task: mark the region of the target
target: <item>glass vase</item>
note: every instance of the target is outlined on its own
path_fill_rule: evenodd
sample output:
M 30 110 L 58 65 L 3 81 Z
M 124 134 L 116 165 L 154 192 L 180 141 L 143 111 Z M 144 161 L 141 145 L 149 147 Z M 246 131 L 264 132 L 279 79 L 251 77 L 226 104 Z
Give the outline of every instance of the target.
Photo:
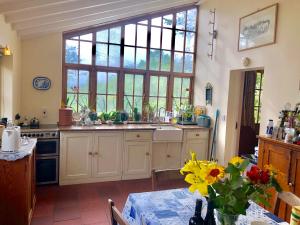
M 217 225 L 235 225 L 238 219 L 239 215 L 232 215 L 220 212 L 219 210 L 216 210 Z

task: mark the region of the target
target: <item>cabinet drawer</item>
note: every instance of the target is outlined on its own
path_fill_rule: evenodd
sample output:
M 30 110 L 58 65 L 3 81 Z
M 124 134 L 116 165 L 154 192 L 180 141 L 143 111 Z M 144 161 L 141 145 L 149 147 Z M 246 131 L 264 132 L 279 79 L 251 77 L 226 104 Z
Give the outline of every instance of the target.
M 200 139 L 208 139 L 209 137 L 209 132 L 207 131 L 197 130 L 199 131 L 188 131 L 187 134 L 187 140 Z
M 152 139 L 152 132 L 149 132 L 137 131 L 135 132 L 126 132 L 125 135 L 125 140 L 128 141 L 151 141 Z

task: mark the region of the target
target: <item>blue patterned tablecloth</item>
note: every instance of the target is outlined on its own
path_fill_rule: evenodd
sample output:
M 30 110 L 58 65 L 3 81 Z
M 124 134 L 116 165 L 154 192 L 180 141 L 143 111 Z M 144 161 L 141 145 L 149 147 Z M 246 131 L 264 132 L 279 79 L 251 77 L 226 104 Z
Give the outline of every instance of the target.
M 193 216 L 195 209 L 195 205 L 196 199 L 203 198 L 203 205 L 202 216 L 206 216 L 206 203 L 205 198 L 201 197 L 198 193 L 193 194 L 188 191 L 188 189 L 171 189 L 173 190 L 158 191 L 154 192 L 134 193 L 129 195 L 123 210 L 123 216 L 130 225 L 188 225 L 189 219 Z M 263 221 L 268 224 L 274 225 L 278 224 L 282 221 L 261 207 L 254 203 L 251 203 L 250 207 L 248 208 L 246 216 L 240 215 L 237 224 L 240 225 L 248 225 L 253 221 Z

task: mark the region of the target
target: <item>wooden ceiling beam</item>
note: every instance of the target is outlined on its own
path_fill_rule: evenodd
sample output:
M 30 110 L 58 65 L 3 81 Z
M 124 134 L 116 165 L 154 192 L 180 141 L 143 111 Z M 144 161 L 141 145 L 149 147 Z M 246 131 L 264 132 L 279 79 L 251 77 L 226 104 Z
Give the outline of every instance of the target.
M 78 11 L 82 9 L 90 9 L 96 6 L 105 6 L 109 5 L 113 3 L 124 2 L 128 2 L 128 4 L 130 4 L 130 0 L 74 0 L 72 1 L 68 1 L 62 2 L 59 4 L 55 4 L 33 8 L 24 9 L 24 10 L 18 12 L 6 13 L 5 16 L 7 22 L 9 23 L 13 23 L 20 22 L 33 19 L 37 19 L 42 18 L 48 15 L 58 15 L 61 13 L 69 12 L 74 11 Z
M 91 19 L 104 17 L 111 14 L 114 10 L 118 9 L 119 11 L 123 9 L 128 9 L 128 4 L 127 0 L 122 2 L 115 2 L 111 4 L 105 5 L 96 6 L 91 8 L 85 8 L 80 10 L 68 12 L 57 14 L 48 15 L 38 19 L 33 19 L 15 23 L 12 24 L 13 29 L 18 30 L 30 29 L 31 28 L 57 23 L 64 23 L 68 21 L 78 19 L 83 20 L 87 20 Z M 156 0 L 130 0 L 130 7 L 140 5 L 142 8 L 144 3 L 150 3 Z
M 150 13 L 171 8 L 198 2 L 194 0 L 160 0 L 155 2 L 151 2 L 150 4 L 144 4 L 144 7 L 139 6 L 137 7 L 128 6 L 128 10 L 124 9 L 119 10 L 117 9 L 111 12 L 107 12 L 107 16 L 95 19 L 86 21 L 79 19 L 77 21 L 72 20 L 64 24 L 51 24 L 44 26 L 28 29 L 18 31 L 18 34 L 24 39 L 28 38 L 32 38 L 37 36 L 41 36 L 49 33 L 69 31 L 72 30 L 92 26 L 97 26 L 124 19 L 131 18 L 131 17 Z M 159 1 L 162 4 L 158 4 Z
M 41 7 L 58 4 L 65 2 L 70 2 L 77 1 L 79 0 L 1 0 L 3 1 L 0 0 L 0 13 L 3 14 L 21 11 L 23 10 L 27 10 L 31 8 L 36 8 Z

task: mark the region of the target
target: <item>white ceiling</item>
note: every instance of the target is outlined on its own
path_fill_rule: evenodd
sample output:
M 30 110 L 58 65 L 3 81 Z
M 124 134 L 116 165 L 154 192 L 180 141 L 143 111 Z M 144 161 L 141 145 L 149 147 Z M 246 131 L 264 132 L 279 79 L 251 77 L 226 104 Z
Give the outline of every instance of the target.
M 12 26 L 22 38 L 28 38 L 53 32 L 61 32 L 76 29 L 83 27 L 107 23 L 136 15 L 140 15 L 187 4 L 195 3 L 198 1 L 192 0 L 0 0 L 0 14 L 4 15 L 7 22 L 11 24 Z

